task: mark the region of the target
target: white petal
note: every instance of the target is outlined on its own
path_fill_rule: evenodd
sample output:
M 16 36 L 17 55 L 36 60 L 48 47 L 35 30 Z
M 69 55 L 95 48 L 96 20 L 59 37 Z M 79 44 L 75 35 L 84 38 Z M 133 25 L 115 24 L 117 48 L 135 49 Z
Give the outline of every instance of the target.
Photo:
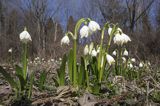
M 65 44 L 69 45 L 70 41 L 68 36 L 66 34 L 61 40 L 61 45 Z
M 112 29 L 110 26 L 108 29 L 108 33 L 110 37 L 112 30 Z
M 97 53 L 95 49 L 93 49 L 91 53 L 91 56 L 96 57 L 97 55 Z
M 100 27 L 98 23 L 94 21 L 90 21 L 88 25 L 89 29 L 93 32 L 97 32 L 95 31 L 100 30 Z
M 126 49 L 123 54 L 124 56 L 128 56 L 128 51 Z
M 24 43 L 26 43 L 30 41 L 32 41 L 30 34 L 25 30 L 22 32 L 21 32 L 19 36 L 21 41 Z
M 116 62 L 115 61 L 114 59 L 111 55 L 107 54 L 106 56 L 107 62 L 108 62 L 110 66 L 111 65 Z
M 84 49 L 84 55 L 90 54 L 89 53 L 89 48 L 87 44 Z
M 112 55 L 116 56 L 116 54 L 117 54 L 115 50 L 114 50 L 112 54 Z
M 89 35 L 89 30 L 88 26 L 84 25 L 80 30 L 80 34 L 81 38 L 86 37 L 90 36 Z

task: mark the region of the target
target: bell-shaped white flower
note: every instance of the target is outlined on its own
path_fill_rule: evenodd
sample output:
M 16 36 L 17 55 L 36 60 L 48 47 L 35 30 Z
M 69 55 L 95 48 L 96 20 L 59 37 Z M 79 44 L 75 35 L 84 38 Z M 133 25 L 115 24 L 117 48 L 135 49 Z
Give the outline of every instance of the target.
M 107 61 L 109 64 L 110 65 L 114 64 L 115 62 L 114 58 L 110 55 L 108 53 L 106 56 Z
M 134 58 L 131 59 L 132 62 L 136 62 L 136 59 Z
M 54 62 L 54 59 L 49 60 L 52 62 Z
M 97 48 L 97 53 L 101 52 L 100 51 L 100 47 Z
M 117 28 L 118 33 L 122 33 L 122 29 L 121 28 Z
M 151 63 L 148 61 L 147 65 L 148 64 L 150 67 Z
M 131 68 L 133 68 L 133 64 L 130 63 L 129 66 Z
M 93 41 L 91 44 L 90 42 L 89 49 L 89 54 L 91 54 L 94 46 Z
M 31 41 L 32 41 L 30 34 L 26 31 L 26 27 L 24 31 L 20 33 L 19 37 L 20 37 L 21 42 L 26 43 L 30 42 Z
M 140 69 L 141 68 L 143 67 L 143 63 L 141 61 L 139 64 Z
M 66 34 L 61 40 L 61 45 L 65 44 L 69 45 L 70 41 L 68 36 Z
M 97 22 L 93 21 L 90 21 L 88 25 L 88 26 L 92 33 L 93 32 L 97 32 L 95 31 L 100 30 L 100 26 Z
M 116 56 L 117 54 L 115 50 L 114 50 L 112 54 L 112 55 Z
M 90 30 L 88 26 L 84 25 L 80 30 L 80 37 L 82 38 L 90 36 L 89 35 Z
M 96 57 L 97 56 L 97 52 L 94 48 L 91 53 L 91 56 Z
M 11 48 L 7 51 L 10 53 L 12 53 L 12 48 Z
M 124 40 L 123 36 L 121 36 L 118 32 L 114 37 L 113 39 L 114 43 L 118 45 L 119 47 L 121 45 L 122 47 Z
M 108 29 L 108 33 L 110 37 L 112 30 L 112 29 L 110 26 Z
M 89 53 L 89 48 L 87 44 L 84 49 L 84 55 L 88 55 Z
M 123 38 L 123 43 L 127 43 L 127 42 L 131 41 L 130 37 L 123 33 L 121 34 Z
M 128 52 L 125 48 L 125 50 L 123 54 L 124 56 L 128 56 Z
M 127 62 L 126 61 L 126 58 L 124 57 L 122 57 L 123 63 Z

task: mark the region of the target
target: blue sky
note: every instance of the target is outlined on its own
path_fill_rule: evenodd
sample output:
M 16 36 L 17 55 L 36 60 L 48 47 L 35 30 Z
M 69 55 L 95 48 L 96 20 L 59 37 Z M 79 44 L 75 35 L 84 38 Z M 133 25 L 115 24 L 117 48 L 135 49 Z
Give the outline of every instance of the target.
M 49 9 L 52 9 L 53 11 L 57 9 L 58 8 L 59 8 L 54 17 L 52 18 L 55 20 L 59 21 L 60 23 L 63 27 L 65 29 L 69 16 L 73 16 L 75 20 L 76 20 L 82 17 L 87 17 L 91 18 L 96 21 L 100 23 L 102 22 L 103 18 L 99 9 L 98 8 L 97 4 L 94 2 L 93 1 L 95 0 L 49 0 Z M 150 19 L 152 23 L 153 28 L 155 25 L 156 27 L 155 23 L 156 25 L 155 17 L 157 13 L 156 12 L 156 7 L 159 6 L 157 2 L 159 0 L 156 0 L 152 6 L 150 13 Z M 23 1 L 21 5 L 25 6 L 25 3 L 27 3 L 27 0 L 20 0 Z M 16 7 L 15 5 L 14 7 Z

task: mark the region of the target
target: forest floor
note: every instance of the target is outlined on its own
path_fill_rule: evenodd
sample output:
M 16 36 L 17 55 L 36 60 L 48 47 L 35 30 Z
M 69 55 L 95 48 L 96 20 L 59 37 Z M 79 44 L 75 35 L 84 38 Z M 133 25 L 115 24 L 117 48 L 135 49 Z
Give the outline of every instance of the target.
M 29 63 L 29 69 L 35 71 L 36 73 L 36 80 L 40 79 L 39 78 L 40 72 L 45 70 L 46 74 L 47 72 L 47 77 L 46 81 L 45 86 L 41 91 L 36 84 L 33 87 L 32 97 L 31 101 L 31 105 L 36 106 L 89 106 L 108 106 L 112 105 L 115 106 L 119 105 L 124 106 L 160 106 L 160 83 L 158 80 L 160 75 L 157 74 L 160 74 L 160 73 L 156 73 L 154 69 L 149 72 L 145 73 L 141 78 L 142 79 L 137 81 L 133 80 L 132 81 L 128 80 L 122 81 L 121 78 L 117 84 L 119 88 L 116 94 L 110 89 L 106 87 L 103 87 L 100 94 L 93 94 L 88 91 L 84 90 L 76 90 L 78 89 L 71 87 L 73 86 L 64 86 L 56 87 L 54 81 L 56 77 L 56 70 L 59 66 L 59 62 L 58 61 L 55 61 L 51 62 L 46 62 L 34 64 L 35 63 Z M 10 86 L 4 79 L 1 75 L 0 77 L 0 106 L 5 106 L 9 105 L 12 101 L 14 96 L 12 90 Z M 13 74 L 14 76 L 15 71 L 13 66 L 6 64 L 1 64 L 1 66 L 5 68 L 8 72 Z

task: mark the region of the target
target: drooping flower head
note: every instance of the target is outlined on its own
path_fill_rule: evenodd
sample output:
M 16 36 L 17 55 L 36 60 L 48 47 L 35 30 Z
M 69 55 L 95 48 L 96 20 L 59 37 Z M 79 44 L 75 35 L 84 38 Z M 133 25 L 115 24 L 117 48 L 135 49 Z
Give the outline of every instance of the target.
M 111 64 L 115 63 L 115 61 L 113 57 L 111 55 L 107 54 L 106 53 L 106 58 L 108 63 L 110 64 L 108 65 L 113 65 Z
M 116 54 L 116 50 L 115 49 L 112 53 L 112 55 L 116 56 L 117 52 Z
M 136 62 L 136 59 L 135 58 L 131 58 L 131 62 Z
M 123 54 L 124 56 L 128 56 L 128 52 L 125 48 L 125 50 Z
M 69 45 L 70 41 L 68 36 L 66 34 L 61 40 L 61 45 L 65 44 Z
M 139 64 L 140 69 L 141 68 L 143 67 L 143 63 L 141 61 Z
M 89 33 L 90 30 L 88 26 L 86 25 L 84 25 L 80 30 L 80 38 L 88 37 L 90 32 Z
M 7 51 L 10 53 L 12 53 L 12 48 L 11 48 Z
M 122 46 L 123 44 L 123 39 L 124 41 L 123 36 L 121 36 L 118 32 L 114 37 L 113 39 L 114 43 L 118 45 L 118 46 Z
M 124 57 L 122 57 L 123 63 L 126 63 L 126 58 Z
M 130 37 L 127 35 L 123 33 L 122 29 L 118 28 L 117 27 L 114 38 L 113 39 L 114 43 L 118 45 L 118 46 L 122 46 L 124 44 L 129 43 L 127 42 L 131 41 Z M 113 28 L 109 28 L 108 31 L 109 35 L 111 33 L 112 29 Z
M 121 34 L 123 37 L 123 43 L 125 43 L 125 44 L 129 42 L 130 41 L 131 41 L 130 37 L 123 33 Z
M 91 32 L 96 32 L 96 31 L 101 29 L 99 24 L 98 23 L 94 21 L 90 21 L 88 25 L 89 28 Z
M 91 53 L 91 56 L 96 57 L 97 56 L 97 52 L 94 48 Z
M 89 46 L 87 44 L 84 49 L 84 55 L 88 55 L 89 53 Z
M 27 43 L 31 41 L 32 41 L 30 34 L 28 33 L 26 28 L 24 28 L 24 31 L 20 33 L 19 38 L 20 36 L 20 41 L 23 43 Z
M 110 26 L 108 29 L 108 33 L 110 37 L 112 30 L 112 29 Z

